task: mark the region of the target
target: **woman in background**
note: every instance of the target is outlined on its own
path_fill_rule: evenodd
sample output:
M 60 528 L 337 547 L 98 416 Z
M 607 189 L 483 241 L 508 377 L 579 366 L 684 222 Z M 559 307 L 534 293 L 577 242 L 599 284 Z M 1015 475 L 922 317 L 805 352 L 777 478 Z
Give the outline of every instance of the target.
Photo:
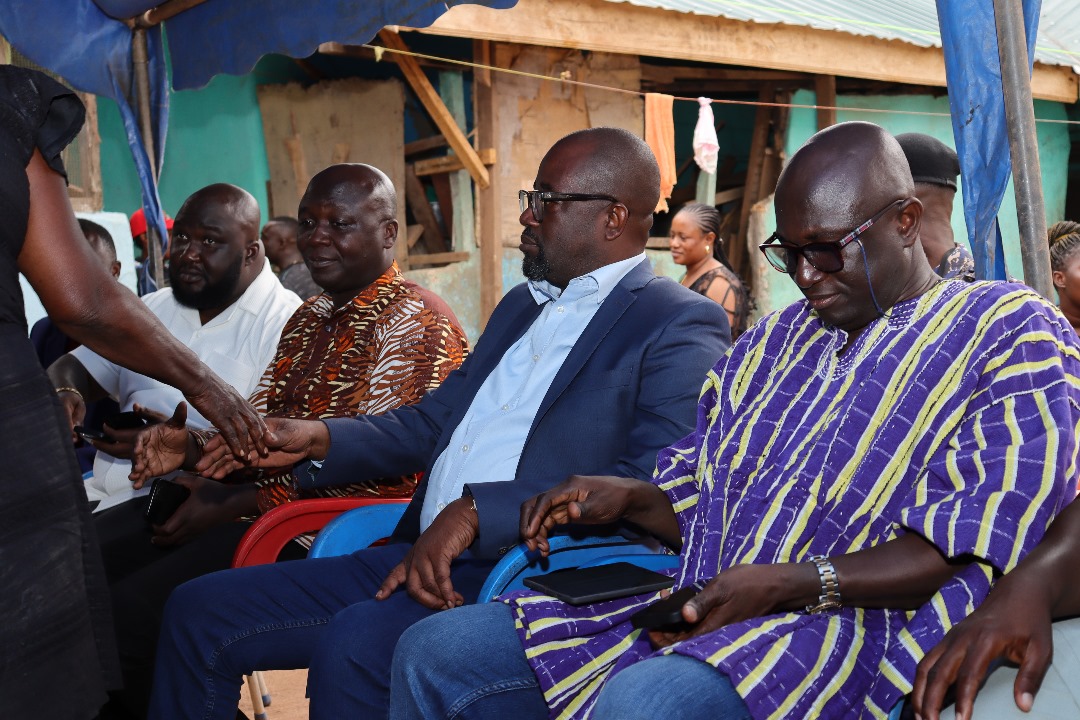
M 92 718 L 119 677 L 109 610 L 109 595 L 70 434 L 54 390 L 40 366 L 28 336 L 18 275 L 24 274 L 41 299 L 52 320 L 65 334 L 109 359 L 176 387 L 246 455 L 253 446 L 263 452 L 264 423 L 250 406 L 165 329 L 135 296 L 112 278 L 83 237 L 68 200 L 60 151 L 77 136 L 85 111 L 74 93 L 42 73 L 0 64 L 0 459 L 0 606 L 5 610 L 0 629 L 0 718 Z
M 719 236 L 720 214 L 715 207 L 700 203 L 692 203 L 684 206 L 673 218 L 669 235 L 672 258 L 675 263 L 686 267 L 686 273 L 680 281 L 682 285 L 715 301 L 727 311 L 733 341 L 746 330 L 752 305 L 744 283 L 731 266 L 723 250 L 723 243 Z
M 1080 333 L 1080 251 L 1080 223 L 1069 221 L 1060 221 L 1048 229 L 1052 278 L 1059 300 L 1059 307 L 1076 332 Z

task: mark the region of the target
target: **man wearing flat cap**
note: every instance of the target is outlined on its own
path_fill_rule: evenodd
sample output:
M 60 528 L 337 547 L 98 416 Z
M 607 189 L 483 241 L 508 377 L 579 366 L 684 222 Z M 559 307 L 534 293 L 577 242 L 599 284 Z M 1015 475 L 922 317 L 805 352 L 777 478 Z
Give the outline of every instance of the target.
M 907 159 L 915 185 L 915 194 L 924 206 L 920 236 L 923 249 L 930 264 L 941 278 L 975 279 L 975 260 L 967 249 L 954 241 L 951 219 L 960 168 L 956 152 L 934 137 L 920 133 L 905 133 L 896 137 Z

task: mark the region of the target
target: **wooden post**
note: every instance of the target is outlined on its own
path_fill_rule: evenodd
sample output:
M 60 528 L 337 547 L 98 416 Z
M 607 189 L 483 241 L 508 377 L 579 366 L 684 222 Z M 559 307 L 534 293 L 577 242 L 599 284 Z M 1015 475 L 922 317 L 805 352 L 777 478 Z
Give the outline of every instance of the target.
M 741 271 L 747 252 L 746 244 L 748 221 L 752 206 L 760 199 L 758 195 L 764 169 L 766 149 L 768 145 L 769 133 L 772 115 L 772 107 L 759 105 L 756 110 L 754 127 L 752 133 L 742 205 L 740 211 L 738 233 L 735 242 L 725 249 L 732 264 L 737 270 Z M 776 91 L 772 85 L 763 83 L 758 96 L 759 102 L 773 102 Z
M 480 323 L 482 329 L 502 296 L 502 243 L 499 230 L 498 196 L 501 190 L 500 174 L 497 170 L 490 175 L 489 185 L 479 187 L 477 192 L 478 238 L 480 249 Z M 474 116 L 476 120 L 476 141 L 478 147 L 497 147 L 498 121 L 495 110 L 496 99 L 490 74 L 478 73 L 474 77 Z M 487 41 L 478 40 L 473 43 L 473 58 L 491 58 L 491 47 Z
M 816 75 L 814 80 L 816 99 L 815 104 L 819 106 L 828 106 L 828 108 L 836 108 L 836 88 L 835 75 Z M 837 111 L 833 109 L 818 108 L 817 113 L 817 125 L 819 131 L 837 123 Z
M 467 170 L 460 170 L 449 174 L 450 188 L 452 203 L 452 227 L 448 228 L 451 236 L 448 245 L 450 250 L 471 251 L 475 246 L 475 225 L 474 204 L 471 180 Z M 465 100 L 463 78 L 462 74 L 457 72 L 440 72 L 439 77 L 440 95 L 460 129 L 466 130 Z

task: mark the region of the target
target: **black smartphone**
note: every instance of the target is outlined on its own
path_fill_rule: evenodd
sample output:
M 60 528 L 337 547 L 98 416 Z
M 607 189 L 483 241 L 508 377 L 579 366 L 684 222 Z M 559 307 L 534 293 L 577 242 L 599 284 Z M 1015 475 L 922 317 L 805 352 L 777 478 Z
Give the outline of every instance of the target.
M 190 491 L 187 487 L 162 477 L 153 478 L 147 506 L 143 516 L 150 525 L 162 525 L 172 516 L 179 507 L 190 495 Z
M 145 427 L 148 423 L 143 417 L 132 411 L 114 413 L 104 419 L 104 424 L 116 430 L 124 430 L 139 429 Z
M 107 434 L 102 431 L 96 431 L 87 429 L 80 425 L 74 426 L 73 430 L 77 435 L 86 440 L 109 441 L 112 439 Z
M 700 591 L 695 586 L 689 586 L 673 593 L 667 597 L 639 611 L 630 617 L 633 628 L 674 630 L 685 629 L 691 626 L 682 619 L 681 611 L 686 602 L 693 598 Z
M 523 584 L 527 587 L 545 593 L 572 605 L 579 605 L 641 594 L 672 587 L 674 578 L 625 562 L 618 562 L 594 567 L 561 570 L 524 579 Z

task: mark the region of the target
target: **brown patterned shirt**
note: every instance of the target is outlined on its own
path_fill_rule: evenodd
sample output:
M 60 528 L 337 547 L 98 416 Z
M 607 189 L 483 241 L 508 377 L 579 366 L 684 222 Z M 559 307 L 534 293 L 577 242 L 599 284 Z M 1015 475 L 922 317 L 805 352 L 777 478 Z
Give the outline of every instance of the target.
M 462 363 L 469 347 L 462 331 L 443 314 L 425 304 L 419 292 L 408 287 L 395 264 L 349 303 L 335 310 L 330 297 L 324 292 L 300 306 L 284 327 L 275 358 L 268 367 L 250 401 L 264 415 L 311 419 L 380 413 L 417 402 Z M 347 486 L 308 490 L 295 487 L 289 471 L 268 472 L 258 479 L 260 512 L 299 498 L 356 495 L 379 497 L 409 497 L 416 487 L 416 476 L 367 481 Z

